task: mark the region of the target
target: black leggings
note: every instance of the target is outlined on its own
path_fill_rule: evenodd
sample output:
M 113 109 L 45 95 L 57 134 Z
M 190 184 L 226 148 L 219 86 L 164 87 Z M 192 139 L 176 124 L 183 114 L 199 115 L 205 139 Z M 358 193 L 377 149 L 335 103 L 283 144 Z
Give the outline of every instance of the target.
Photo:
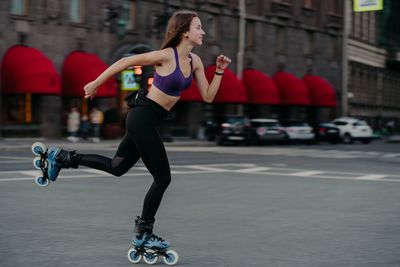
M 171 176 L 169 163 L 163 142 L 158 131 L 158 128 L 163 118 L 167 116 L 168 112 L 156 103 L 152 101 L 147 105 L 143 106 L 137 106 L 128 113 L 126 120 L 126 133 L 121 142 L 115 155 L 112 159 L 100 155 L 86 154 L 79 154 L 78 164 L 81 165 L 104 171 L 116 176 L 120 176 L 127 172 L 140 158 L 154 178 L 153 182 L 145 197 L 141 217 L 145 220 L 153 221 L 164 193 L 171 181 Z

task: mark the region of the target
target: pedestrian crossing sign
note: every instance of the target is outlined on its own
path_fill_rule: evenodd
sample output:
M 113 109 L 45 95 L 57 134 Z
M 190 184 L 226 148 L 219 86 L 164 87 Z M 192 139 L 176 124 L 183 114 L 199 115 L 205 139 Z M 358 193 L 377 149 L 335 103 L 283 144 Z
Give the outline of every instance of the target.
M 369 11 L 373 11 L 382 10 L 383 8 L 383 0 L 354 0 L 354 11 L 359 12 Z
M 135 74 L 133 69 L 128 69 L 130 70 L 124 70 L 122 73 L 121 85 L 121 89 L 127 91 L 135 91 L 139 89 L 140 88 L 140 84 L 138 78 Z

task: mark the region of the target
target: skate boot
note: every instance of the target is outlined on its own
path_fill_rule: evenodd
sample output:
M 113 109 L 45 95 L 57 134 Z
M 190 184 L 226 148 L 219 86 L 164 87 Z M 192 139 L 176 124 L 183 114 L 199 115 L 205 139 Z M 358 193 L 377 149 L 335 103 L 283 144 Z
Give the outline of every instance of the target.
M 128 258 L 130 262 L 135 263 L 139 263 L 142 258 L 148 264 L 154 264 L 157 262 L 159 257 L 162 257 L 164 262 L 168 265 L 174 265 L 178 262 L 179 258 L 178 253 L 174 250 L 169 250 L 169 242 L 153 234 L 153 228 L 154 220 L 144 220 L 138 216 L 135 221 L 135 225 L 133 237 L 133 245 L 135 246 L 128 251 Z
M 138 216 L 135 221 L 135 226 L 134 230 L 133 243 L 136 247 L 141 247 L 155 249 L 167 249 L 169 246 L 169 242 L 153 234 L 153 230 L 154 220 L 150 221 L 146 221 L 142 219 Z
M 69 152 L 58 147 L 51 147 L 48 151 L 48 163 L 49 161 L 48 174 L 49 178 L 52 182 L 56 180 L 61 169 L 62 168 L 78 168 L 78 154 L 74 151 Z

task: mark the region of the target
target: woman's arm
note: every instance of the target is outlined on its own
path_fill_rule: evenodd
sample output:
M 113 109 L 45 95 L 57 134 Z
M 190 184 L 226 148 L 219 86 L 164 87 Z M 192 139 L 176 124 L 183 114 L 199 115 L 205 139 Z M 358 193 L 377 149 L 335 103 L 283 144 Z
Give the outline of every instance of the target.
M 196 55 L 194 55 L 195 67 L 194 73 L 195 79 L 201 95 L 204 101 L 210 104 L 214 99 L 217 93 L 222 79 L 222 75 L 215 74 L 210 84 L 209 84 L 204 72 L 204 67 L 202 62 L 200 58 Z M 231 61 L 229 58 L 223 55 L 217 56 L 216 67 L 216 72 L 222 74 L 223 74 L 225 69 L 227 68 Z
M 118 73 L 131 66 L 144 65 L 156 65 L 161 64 L 168 58 L 165 50 L 159 50 L 150 52 L 131 56 L 122 58 L 110 66 L 93 81 L 84 86 L 85 98 L 92 98 L 96 95 L 98 88 L 110 78 Z

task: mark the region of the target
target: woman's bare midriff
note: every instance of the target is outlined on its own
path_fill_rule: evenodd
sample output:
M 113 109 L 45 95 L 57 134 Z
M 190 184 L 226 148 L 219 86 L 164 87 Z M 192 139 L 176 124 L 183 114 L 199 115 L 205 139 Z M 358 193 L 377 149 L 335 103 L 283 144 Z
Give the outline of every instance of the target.
M 172 109 L 172 108 L 178 101 L 180 97 L 171 96 L 166 94 L 159 89 L 153 85 L 152 85 L 146 97 L 152 100 L 161 106 L 168 111 Z

